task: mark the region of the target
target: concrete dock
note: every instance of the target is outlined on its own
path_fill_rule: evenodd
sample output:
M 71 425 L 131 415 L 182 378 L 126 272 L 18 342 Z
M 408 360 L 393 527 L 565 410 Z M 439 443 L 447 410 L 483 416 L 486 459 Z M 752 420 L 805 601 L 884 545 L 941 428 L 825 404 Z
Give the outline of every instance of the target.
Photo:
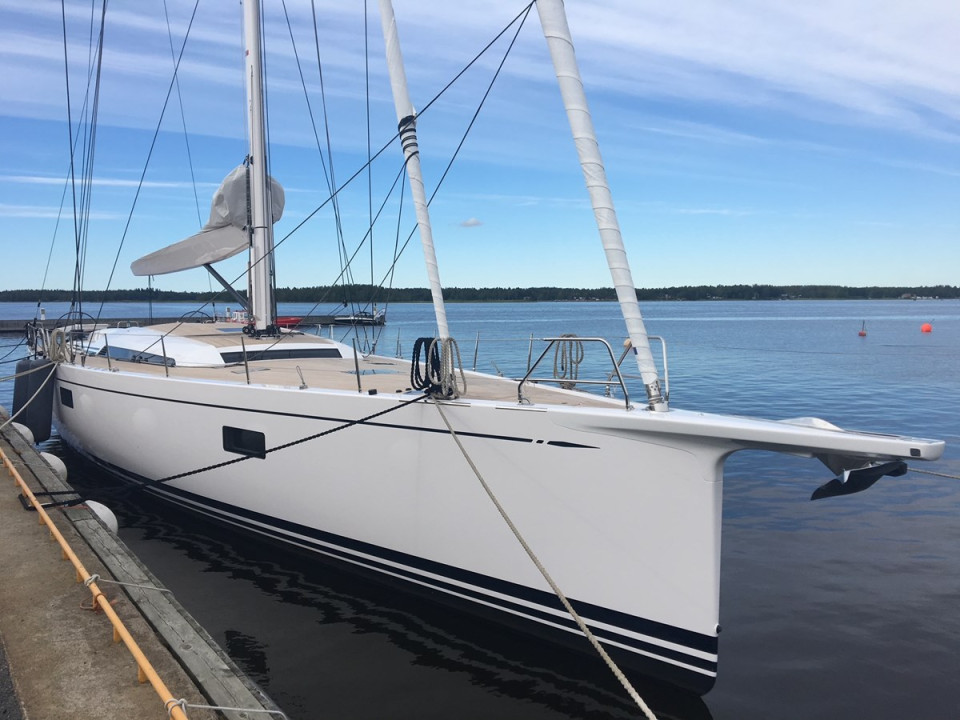
M 0 720 L 167 719 L 165 704 L 150 684 L 138 682 L 138 666 L 124 644 L 114 642 L 113 628 L 103 612 L 91 611 L 91 590 L 78 580 L 74 566 L 64 558 L 48 527 L 38 523 L 38 512 L 25 510 L 19 499 L 19 489 L 4 467 L 0 465 Z M 168 592 L 158 590 L 159 582 L 88 508 L 51 508 L 48 513 L 87 571 L 102 577 L 101 590 L 173 697 L 191 704 L 184 713 L 192 720 L 278 718 L 284 715 L 256 685 L 246 677 Z M 0 448 L 34 493 L 71 490 L 11 425 L 0 431 Z M 142 587 L 108 584 L 112 579 Z M 212 710 L 204 705 L 243 710 Z

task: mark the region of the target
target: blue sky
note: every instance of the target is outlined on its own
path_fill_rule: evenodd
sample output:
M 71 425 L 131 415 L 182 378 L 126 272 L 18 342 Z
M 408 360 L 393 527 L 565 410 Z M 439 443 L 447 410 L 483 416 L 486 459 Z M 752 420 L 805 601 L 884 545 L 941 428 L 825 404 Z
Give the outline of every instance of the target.
M 953 0 L 923 0 L 907 3 L 837 0 L 804 3 L 728 2 L 638 3 L 632 0 L 569 1 L 567 11 L 637 286 L 737 284 L 960 285 L 960 15 Z M 107 18 L 85 277 L 87 288 L 105 287 L 122 239 L 112 288 L 143 287 L 128 269 L 135 258 L 196 232 L 200 224 L 183 129 L 186 125 L 201 219 L 206 219 L 213 190 L 246 153 L 239 4 L 201 2 L 179 71 L 179 92 L 172 93 L 132 219 L 127 222 L 173 70 L 172 43 L 178 53 L 194 6 L 190 1 L 168 0 L 169 34 L 163 3 L 111 3 Z M 535 12 L 527 23 L 431 211 L 442 280 L 446 286 L 605 286 L 611 284 Z M 56 238 L 46 287 L 70 287 L 74 260 L 71 193 L 55 236 L 69 159 L 60 4 L 0 1 L 0 264 L 0 289 L 41 286 L 50 243 Z M 508 0 L 450 3 L 433 0 L 395 0 L 412 100 L 421 109 L 524 5 Z M 267 27 L 272 174 L 287 188 L 287 206 L 276 235 L 282 238 L 328 196 L 282 6 L 270 1 Z M 336 179 L 342 183 L 367 157 L 362 3 L 318 2 L 320 49 Z M 419 120 L 426 186 L 432 192 L 505 49 L 502 42 Z M 323 209 L 277 251 L 279 286 L 329 285 L 341 271 L 333 216 Z M 369 28 L 372 144 L 378 150 L 396 127 L 377 16 L 371 15 Z M 72 111 L 75 121 L 84 102 L 91 8 L 83 3 L 67 2 Z M 286 1 L 315 117 L 322 114 L 310 2 Z M 364 175 L 342 193 L 340 205 L 345 244 L 352 254 L 368 227 L 367 179 Z M 396 191 L 374 233 L 374 279 L 386 274 L 397 234 Z M 426 286 L 420 246 L 411 244 L 397 264 L 395 286 Z M 373 205 L 378 207 L 401 164 L 396 145 L 373 167 Z M 204 270 L 154 278 L 161 289 L 207 289 Z M 370 249 L 364 244 L 352 271 L 357 282 L 370 281 Z M 237 257 L 219 268 L 230 279 L 241 275 L 244 263 Z M 404 240 L 413 224 L 408 196 L 399 232 Z

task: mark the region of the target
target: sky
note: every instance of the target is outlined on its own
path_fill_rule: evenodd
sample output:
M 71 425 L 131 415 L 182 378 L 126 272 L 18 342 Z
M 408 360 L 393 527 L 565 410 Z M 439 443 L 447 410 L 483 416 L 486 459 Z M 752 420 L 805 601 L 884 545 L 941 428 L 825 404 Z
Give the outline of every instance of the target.
M 906 286 L 960 285 L 960 15 L 954 0 L 837 0 L 785 3 L 744 0 L 644 3 L 633 0 L 568 0 L 567 14 L 637 287 L 755 283 Z M 90 32 L 100 19 L 88 3 L 65 1 L 67 61 L 60 2 L 0 2 L 0 288 L 71 288 L 76 254 L 74 203 L 89 201 L 83 272 L 87 289 L 145 287 L 129 263 L 200 229 L 219 181 L 246 156 L 246 127 L 239 3 L 201 1 L 191 26 L 194 3 L 180 0 L 110 3 L 107 11 L 92 163 L 81 142 L 73 163 L 76 178 L 92 166 L 90 190 L 68 185 L 70 138 L 90 136 Z M 517 24 L 434 103 L 430 100 L 526 7 L 515 0 L 394 0 L 411 97 L 419 113 L 419 140 L 427 192 L 434 193 L 457 146 L 464 141 L 430 208 L 442 283 L 452 287 L 608 287 L 611 281 L 535 10 L 506 54 Z M 336 283 L 346 253 L 354 282 L 387 281 L 398 287 L 427 286 L 419 240 L 415 236 L 391 270 L 394 254 L 414 229 L 408 185 L 394 185 L 403 162 L 395 142 L 363 173 L 367 157 L 390 141 L 396 126 L 375 2 L 365 26 L 363 3 L 318 1 L 316 23 L 308 1 L 269 1 L 265 10 L 271 172 L 287 191 L 284 216 L 277 224 L 277 284 L 285 288 Z M 155 288 L 204 290 L 211 286 L 204 270 L 154 277 Z M 220 263 L 220 273 L 245 288 L 241 256 Z M 329 182 L 339 186 L 360 172 L 338 195 L 339 220 L 331 208 Z M 69 67 L 70 124 L 64 66 Z

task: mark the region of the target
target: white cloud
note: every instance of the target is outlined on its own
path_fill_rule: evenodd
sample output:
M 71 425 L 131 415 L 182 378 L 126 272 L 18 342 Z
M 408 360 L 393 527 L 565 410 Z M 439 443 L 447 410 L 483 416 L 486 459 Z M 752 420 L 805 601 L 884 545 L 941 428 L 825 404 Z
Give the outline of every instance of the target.
M 63 186 L 65 182 L 64 178 L 44 176 L 0 175 L 0 182 L 5 182 L 19 184 L 30 184 Z M 139 180 L 131 179 L 107 178 L 100 177 L 88 181 L 91 185 L 105 187 L 130 187 L 134 188 L 141 184 Z M 193 188 L 193 183 L 180 181 L 145 181 L 141 182 L 143 188 Z M 196 186 L 201 187 L 218 188 L 218 183 L 202 183 L 198 182 Z M 76 182 L 80 183 L 79 177 Z
M 17 205 L 0 203 L 0 217 L 28 219 L 55 219 L 59 217 L 65 219 L 71 216 L 70 212 L 57 207 L 29 205 Z M 119 214 L 108 212 L 90 212 L 88 217 L 92 220 L 113 220 L 123 217 Z
M 756 211 L 750 210 L 730 208 L 676 208 L 673 212 L 684 215 L 712 215 L 736 217 L 742 217 L 756 214 Z
M 460 223 L 460 226 L 466 228 L 477 227 L 483 225 L 483 222 L 476 218 L 470 218 Z
M 960 31 L 960 14 L 951 0 L 925 0 L 915 3 L 878 3 L 865 0 L 818 0 L 806 3 L 770 3 L 745 0 L 722 3 L 700 0 L 681 3 L 639 4 L 626 0 L 568 5 L 575 37 L 586 40 L 593 59 L 593 80 L 623 92 L 762 106 L 774 104 L 805 114 L 804 102 L 815 101 L 842 111 L 846 119 L 882 118 L 904 130 L 934 131 L 947 119 L 960 120 L 960 71 L 952 61 Z
M 583 0 L 566 6 L 588 85 L 632 98 L 675 98 L 726 105 L 772 107 L 800 116 L 850 124 L 868 123 L 915 133 L 936 133 L 957 139 L 960 116 L 960 65 L 954 62 L 960 19 L 954 0 L 919 0 L 909 3 L 877 3 L 870 0 L 813 0 L 807 3 L 772 3 L 755 0 L 691 0 L 681 3 L 637 3 L 632 0 Z M 521 8 L 512 0 L 444 4 L 436 0 L 396 0 L 397 16 L 412 88 L 421 100 L 459 67 Z M 104 66 L 121 89 L 106 85 L 106 121 L 139 126 L 153 122 L 157 108 L 133 103 L 149 85 L 167 86 L 173 62 L 164 14 L 110 8 Z M 0 85 L 8 113 L 29 117 L 41 113 L 37 105 L 49 104 L 41 117 L 52 118 L 63 98 L 62 53 L 58 9 L 37 2 L 8 12 L 9 21 L 0 35 L 0 52 L 6 64 L 26 70 L 30 82 L 18 80 L 19 73 L 7 73 Z M 200 9 L 180 70 L 185 90 L 220 86 L 205 103 L 201 119 L 213 114 L 222 126 L 224 114 L 212 110 L 239 91 L 240 77 L 231 63 L 240 53 L 238 13 Z M 321 51 L 329 93 L 357 96 L 363 89 L 336 82 L 338 74 L 363 67 L 362 19 L 353 7 L 333 3 L 321 8 Z M 534 11 L 506 71 L 516 79 L 553 83 Z M 292 100 L 303 101 L 283 13 L 274 6 L 268 29 L 274 67 L 286 66 L 281 83 Z M 312 21 L 307 3 L 288 2 L 302 66 L 312 89 L 317 85 Z M 174 47 L 179 51 L 193 3 L 169 2 Z M 371 72 L 383 78 L 378 18 L 370 17 Z M 68 20 L 73 30 L 89 24 L 89 8 L 68 5 Z M 69 52 L 78 63 L 86 63 L 87 49 L 76 39 Z M 80 92 L 84 73 L 77 71 L 73 90 Z M 240 132 L 233 124 L 223 131 Z

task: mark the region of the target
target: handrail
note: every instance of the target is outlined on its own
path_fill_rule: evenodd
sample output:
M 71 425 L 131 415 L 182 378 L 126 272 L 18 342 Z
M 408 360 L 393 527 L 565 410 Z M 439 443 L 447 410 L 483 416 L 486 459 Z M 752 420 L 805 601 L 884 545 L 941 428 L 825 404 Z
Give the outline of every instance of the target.
M 134 659 L 138 670 L 138 679 L 140 683 L 149 682 L 163 702 L 169 718 L 180 720 L 188 720 L 186 715 L 157 673 L 97 585 L 92 575 L 88 572 L 44 509 L 4 451 L 0 447 L 0 458 L 28 501 L 37 511 L 40 524 L 46 524 L 52 536 L 60 545 L 63 558 L 69 559 L 75 567 L 77 583 L 84 582 L 90 590 L 93 597 L 94 607 L 99 607 L 109 619 L 113 627 L 113 639 L 115 643 L 122 640 Z
M 582 384 L 595 384 L 609 386 L 615 383 L 612 378 L 615 373 L 619 385 L 624 395 L 624 399 L 627 411 L 632 409 L 627 388 L 609 342 L 602 338 L 594 337 L 567 337 L 541 338 L 548 344 L 536 361 L 532 364 L 524 377 L 518 383 L 518 402 L 522 404 L 526 402 L 522 389 L 527 380 L 542 382 L 550 382 L 565 383 L 570 382 L 569 378 L 541 377 L 531 377 L 532 374 L 549 351 L 553 347 L 560 342 L 567 342 L 574 340 L 581 342 L 594 342 L 602 344 L 608 352 L 613 370 L 608 380 L 579 380 L 575 381 Z

